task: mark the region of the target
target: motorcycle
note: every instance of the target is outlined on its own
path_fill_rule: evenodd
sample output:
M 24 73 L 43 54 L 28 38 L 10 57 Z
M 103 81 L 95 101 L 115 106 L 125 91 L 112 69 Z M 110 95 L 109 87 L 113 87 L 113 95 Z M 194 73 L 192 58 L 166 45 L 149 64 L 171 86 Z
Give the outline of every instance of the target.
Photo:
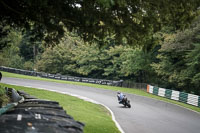
M 130 100 L 127 99 L 126 95 L 124 95 L 124 97 L 122 101 L 120 102 L 119 103 L 119 104 L 123 104 L 125 108 L 126 107 L 131 108 Z

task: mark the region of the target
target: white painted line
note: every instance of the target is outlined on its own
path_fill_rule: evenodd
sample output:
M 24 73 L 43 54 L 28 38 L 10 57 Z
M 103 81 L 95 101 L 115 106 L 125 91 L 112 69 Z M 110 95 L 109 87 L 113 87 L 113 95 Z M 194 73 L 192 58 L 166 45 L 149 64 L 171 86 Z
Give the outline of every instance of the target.
M 89 98 L 74 94 L 66 92 L 59 91 L 55 90 L 51 90 L 50 88 L 50 90 L 45 88 L 35 88 L 38 89 L 45 90 L 59 93 L 64 94 L 70 95 L 76 97 L 80 99 L 82 99 L 89 102 L 102 105 L 103 106 L 110 111 L 112 118 L 112 119 L 117 127 L 121 133 L 125 133 L 118 122 L 116 120 L 114 114 L 110 108 L 105 105 L 94 100 Z M 34 88 L 36 87 L 29 86 L 23 86 L 25 87 Z M 23 85 L 13 84 L 11 85 L 21 86 Z
M 17 116 L 17 121 L 21 121 L 22 120 L 22 116 L 23 115 L 19 114 Z
M 35 119 L 41 119 L 41 115 L 39 114 L 35 114 Z
M 103 106 L 110 111 L 112 118 L 112 119 L 117 127 L 121 133 L 125 133 L 119 124 L 116 120 L 114 114 L 111 110 L 110 108 L 103 104 L 89 98 L 74 94 L 66 92 L 63 92 L 55 90 L 50 90 L 42 88 L 37 88 L 40 89 L 51 91 L 60 93 L 70 95 L 75 97 L 79 97 L 77 98 L 82 99 L 89 102 L 102 105 Z

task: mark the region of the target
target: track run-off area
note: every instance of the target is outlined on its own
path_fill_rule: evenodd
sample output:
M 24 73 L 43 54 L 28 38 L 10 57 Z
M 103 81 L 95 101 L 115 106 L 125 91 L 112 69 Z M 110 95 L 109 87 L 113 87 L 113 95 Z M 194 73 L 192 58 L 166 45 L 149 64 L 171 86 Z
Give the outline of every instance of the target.
M 118 104 L 116 91 L 94 88 L 85 86 L 81 86 L 69 84 L 59 83 L 46 81 L 25 79 L 14 78 L 2 77 L 2 83 L 10 84 L 29 87 L 38 88 L 42 88 L 47 90 L 51 90 L 85 97 L 93 100 L 104 105 L 110 109 L 113 113 L 117 122 L 118 122 L 123 131 L 121 132 L 130 133 L 200 133 L 200 113 L 195 112 L 179 106 L 169 103 L 149 98 L 132 94 L 125 93 L 128 98 L 131 102 L 132 108 L 124 108 L 122 105 Z

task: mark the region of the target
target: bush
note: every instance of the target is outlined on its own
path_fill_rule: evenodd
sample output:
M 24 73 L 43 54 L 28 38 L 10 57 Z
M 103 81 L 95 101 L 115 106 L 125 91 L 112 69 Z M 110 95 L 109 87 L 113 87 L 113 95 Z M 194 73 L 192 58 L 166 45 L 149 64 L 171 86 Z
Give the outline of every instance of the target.
M 29 70 L 32 71 L 33 69 L 34 63 L 30 61 L 28 61 L 24 63 L 24 68 L 25 70 Z
M 9 99 L 5 92 L 5 91 L 4 87 L 0 85 L 0 107 L 4 106 L 5 105 L 9 102 Z

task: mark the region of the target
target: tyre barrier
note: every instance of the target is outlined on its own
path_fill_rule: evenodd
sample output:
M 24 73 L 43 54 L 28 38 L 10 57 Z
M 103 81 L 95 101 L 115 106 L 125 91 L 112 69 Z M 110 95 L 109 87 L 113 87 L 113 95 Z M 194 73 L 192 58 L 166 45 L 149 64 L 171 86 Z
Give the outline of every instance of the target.
M 155 86 L 147 85 L 147 92 L 149 93 L 163 97 L 174 100 L 188 104 L 195 106 L 200 107 L 200 96 L 196 95 L 183 92 L 173 90 L 162 88 L 157 87 Z
M 0 70 L 2 71 L 14 73 L 19 74 L 27 75 L 32 76 L 36 76 L 46 78 L 62 80 L 70 81 L 81 82 L 97 84 L 107 85 L 114 86 L 120 86 L 121 88 L 123 81 L 124 80 L 116 81 L 111 80 L 97 79 L 88 78 L 76 77 L 63 75 L 57 74 L 52 74 L 41 72 L 30 71 L 26 70 L 18 69 L 2 66 L 0 66 Z
M 83 133 L 83 130 L 84 124 L 80 122 L 76 121 L 69 115 L 66 112 L 59 104 L 59 102 L 40 99 L 38 99 L 22 91 L 17 91 L 20 97 L 23 97 L 20 102 L 8 104 L 7 106 L 0 109 L 0 112 L 4 111 L 0 116 L 0 133 Z M 6 90 L 15 90 L 10 88 Z M 12 95 L 11 98 L 12 100 Z

